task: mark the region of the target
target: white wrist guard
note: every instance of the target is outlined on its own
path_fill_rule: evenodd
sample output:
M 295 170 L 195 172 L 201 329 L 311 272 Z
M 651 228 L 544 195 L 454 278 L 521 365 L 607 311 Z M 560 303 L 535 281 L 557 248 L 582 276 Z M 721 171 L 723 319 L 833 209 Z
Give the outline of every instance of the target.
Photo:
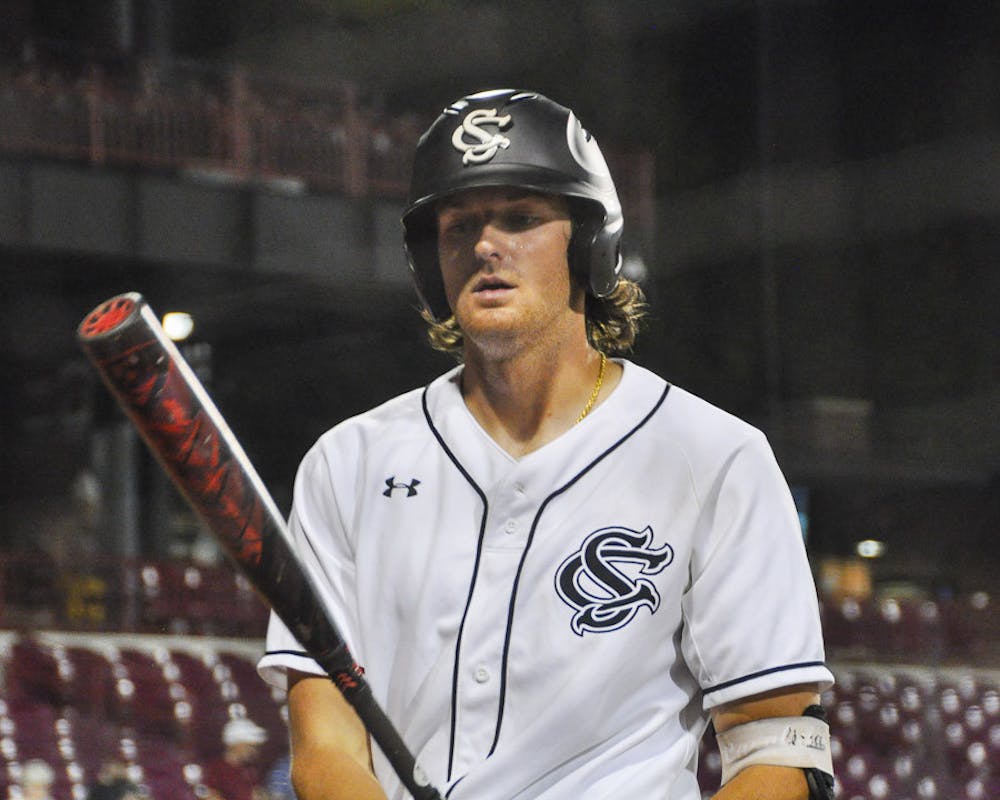
M 722 765 L 722 784 L 724 785 L 746 767 L 753 765 L 785 766 L 806 769 L 816 769 L 831 775 L 833 771 L 830 741 L 829 725 L 823 720 L 812 716 L 800 716 L 762 719 L 736 726 L 717 736 Z

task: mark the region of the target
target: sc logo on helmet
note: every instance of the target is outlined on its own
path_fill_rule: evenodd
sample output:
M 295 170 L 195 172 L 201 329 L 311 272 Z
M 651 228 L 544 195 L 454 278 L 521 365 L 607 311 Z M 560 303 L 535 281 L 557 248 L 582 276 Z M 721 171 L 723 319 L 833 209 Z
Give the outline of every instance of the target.
M 473 163 L 485 163 L 494 157 L 500 148 L 507 149 L 512 141 L 498 132 L 510 126 L 512 119 L 510 115 L 497 116 L 496 109 L 478 109 L 469 113 L 452 135 L 452 143 L 456 149 L 463 153 L 462 164 L 466 165 Z M 484 125 L 495 125 L 498 131 L 492 132 L 480 127 Z M 470 137 L 476 141 L 468 142 L 466 137 Z

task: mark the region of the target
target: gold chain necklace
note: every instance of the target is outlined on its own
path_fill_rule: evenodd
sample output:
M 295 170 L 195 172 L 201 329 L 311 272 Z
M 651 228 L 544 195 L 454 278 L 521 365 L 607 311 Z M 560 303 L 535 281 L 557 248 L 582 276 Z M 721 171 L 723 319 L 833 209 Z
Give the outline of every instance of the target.
M 576 423 L 581 422 L 591 411 L 602 387 L 607 359 L 605 353 L 600 352 L 600 363 L 599 372 L 596 383 L 587 403 L 577 419 Z

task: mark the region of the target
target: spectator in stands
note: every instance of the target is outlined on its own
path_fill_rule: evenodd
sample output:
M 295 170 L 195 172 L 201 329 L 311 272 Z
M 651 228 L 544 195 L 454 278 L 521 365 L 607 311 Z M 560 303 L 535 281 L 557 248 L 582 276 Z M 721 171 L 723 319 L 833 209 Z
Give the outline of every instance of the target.
M 60 572 L 56 561 L 52 554 L 33 540 L 29 540 L 20 547 L 3 555 L 7 564 L 3 578 L 6 600 L 20 623 L 29 627 L 39 628 L 51 626 L 55 619 L 55 610 L 61 603 L 58 583 Z
M 268 774 L 266 785 L 269 800 L 298 800 L 291 783 L 290 768 L 290 756 L 286 755 L 276 761 Z
M 55 773 L 51 766 L 45 761 L 41 759 L 32 759 L 24 764 L 21 780 L 21 786 L 24 800 L 52 800 L 51 788 L 55 780 Z
M 258 761 L 261 745 L 267 741 L 267 732 L 249 719 L 241 718 L 228 722 L 223 730 L 224 751 L 221 757 L 204 765 L 203 784 L 215 793 L 223 800 L 266 800 L 267 794 L 261 784 L 262 780 Z
M 126 765 L 118 761 L 108 761 L 101 765 L 96 782 L 90 786 L 85 800 L 140 800 L 144 797 L 142 791 L 128 778 Z

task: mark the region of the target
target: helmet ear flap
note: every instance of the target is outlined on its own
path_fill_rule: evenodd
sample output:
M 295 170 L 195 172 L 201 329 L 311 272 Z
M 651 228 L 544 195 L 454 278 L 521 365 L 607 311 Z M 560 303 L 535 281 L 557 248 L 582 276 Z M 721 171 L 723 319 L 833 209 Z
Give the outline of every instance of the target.
M 611 293 L 617 284 L 622 264 L 620 248 L 620 230 L 609 233 L 605 210 L 600 204 L 578 198 L 570 198 L 570 210 L 573 221 L 573 230 L 568 253 L 571 275 L 593 296 L 602 297 Z
M 587 208 L 585 204 L 581 201 L 571 199 L 569 204 L 572 223 L 572 231 L 567 253 L 569 267 L 571 276 L 578 285 L 589 291 L 591 270 L 590 257 L 590 249 L 598 232 L 599 225 L 592 210 Z
M 438 322 L 444 321 L 452 314 L 444 288 L 443 278 L 438 261 L 436 224 L 433 211 L 434 203 L 417 210 L 404 220 L 404 249 L 417 295 L 424 308 Z
M 618 283 L 623 264 L 620 235 L 610 235 L 603 225 L 593 240 L 589 253 L 591 260 L 590 279 L 589 284 L 591 293 L 597 297 L 605 297 L 613 291 Z

